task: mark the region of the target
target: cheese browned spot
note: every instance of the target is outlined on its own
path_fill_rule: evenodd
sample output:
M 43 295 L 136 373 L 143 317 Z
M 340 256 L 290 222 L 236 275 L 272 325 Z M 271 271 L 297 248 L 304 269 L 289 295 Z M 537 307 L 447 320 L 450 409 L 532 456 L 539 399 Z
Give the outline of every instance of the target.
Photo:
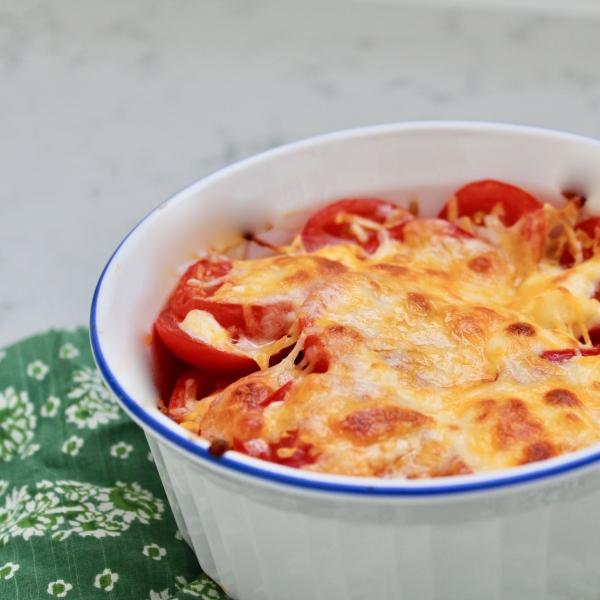
M 539 441 L 525 447 L 522 462 L 524 464 L 541 461 L 556 456 L 557 452 L 553 445 L 547 441 Z
M 482 256 L 478 256 L 468 261 L 467 266 L 472 270 L 481 273 L 488 273 L 492 268 L 492 264 L 489 258 Z
M 359 410 L 348 415 L 341 421 L 337 427 L 338 432 L 350 438 L 358 444 L 369 444 L 386 439 L 392 436 L 401 436 L 408 431 L 418 429 L 432 420 L 432 419 L 416 411 L 398 406 L 377 406 Z
M 412 308 L 414 312 L 420 315 L 425 315 L 429 312 L 430 308 L 429 304 L 423 295 L 413 292 L 409 292 L 407 295 L 408 305 Z
M 509 334 L 517 336 L 522 336 L 529 337 L 535 335 L 535 329 L 529 323 L 519 322 L 518 323 L 514 323 L 508 326 L 506 330 Z
M 551 405 L 573 407 L 579 407 L 582 405 L 576 394 L 571 391 L 566 389 L 556 388 L 545 393 L 544 398 L 545 402 Z
M 526 404 L 521 399 L 515 398 L 507 401 L 499 405 L 497 413 L 496 438 L 499 449 L 506 449 L 516 443 L 539 439 L 543 434 L 543 427 L 541 423 L 533 418 Z
M 210 440 L 223 439 L 237 451 L 307 470 L 361 476 L 416 478 L 450 476 L 489 471 L 540 461 L 600 442 L 600 356 L 593 356 L 588 331 L 600 326 L 600 303 L 596 297 L 600 279 L 600 255 L 564 268 L 557 260 L 573 229 L 568 218 L 548 207 L 507 229 L 495 215 L 482 216 L 483 226 L 465 223 L 474 236 L 438 219 L 415 219 L 405 224 L 403 241 L 383 238 L 379 248 L 370 256 L 351 243 L 324 248 L 312 254 L 291 254 L 264 262 L 233 263 L 230 288 L 223 286 L 214 293 L 252 300 L 280 293 L 293 305 L 289 331 L 294 331 L 295 348 L 278 364 L 241 379 L 220 392 L 184 418 L 199 421 L 202 436 Z M 260 269 L 267 264 L 280 270 L 265 274 Z M 561 361 L 548 360 L 554 352 L 562 357 Z

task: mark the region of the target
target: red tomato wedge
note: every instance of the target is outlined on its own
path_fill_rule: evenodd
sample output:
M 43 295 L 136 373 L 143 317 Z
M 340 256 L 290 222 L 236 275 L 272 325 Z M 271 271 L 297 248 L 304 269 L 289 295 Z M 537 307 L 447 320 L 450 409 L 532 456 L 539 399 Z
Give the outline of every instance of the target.
M 219 370 L 243 370 L 249 372 L 258 368 L 256 362 L 247 356 L 240 354 L 230 353 L 219 349 L 207 343 L 190 336 L 180 328 L 178 320 L 174 314 L 167 310 L 162 312 L 155 323 L 156 330 L 161 339 L 171 352 L 189 364 L 201 368 L 209 368 Z
M 577 224 L 575 228 L 576 229 L 584 231 L 592 240 L 595 239 L 596 234 L 596 230 L 600 229 L 600 217 L 592 217 Z
M 258 447 L 254 446 L 250 443 L 241 441 L 235 437 L 233 441 L 233 449 L 250 456 L 271 462 L 292 467 L 297 468 L 314 463 L 317 457 L 311 455 L 312 444 L 301 442 L 298 438 L 298 430 L 293 430 L 285 433 L 277 443 L 264 444 Z
M 534 197 L 520 188 L 513 185 L 490 179 L 470 183 L 459 189 L 454 195 L 457 202 L 458 217 L 467 216 L 472 218 L 478 213 L 489 214 L 498 204 L 502 207 L 504 215 L 500 218 L 506 226 L 511 226 L 519 220 L 524 214 L 541 209 L 543 205 Z M 448 219 L 448 205 L 446 205 L 439 214 L 439 218 Z
M 297 309 L 314 286 L 345 269 L 340 263 L 321 257 L 280 255 L 251 261 L 237 261 L 233 263 L 222 257 L 201 260 L 191 265 L 180 279 L 170 298 L 168 310 L 182 322 L 191 310 L 202 310 L 211 314 L 221 326 L 230 331 L 233 336 L 243 336 L 259 344 L 277 340 L 287 333 Z M 283 287 L 289 291 L 284 297 L 281 292 Z
M 295 381 L 291 380 L 285 384 L 280 388 L 274 392 L 264 400 L 260 402 L 260 406 L 264 408 L 275 402 L 283 401 L 289 390 Z
M 172 353 L 162 340 L 156 329 L 156 324 L 154 324 L 150 349 L 152 362 L 153 377 L 163 403 L 167 403 L 179 378 L 185 371 L 189 370 L 189 365 Z
M 585 357 L 590 356 L 595 356 L 600 354 L 600 348 L 589 348 L 585 349 L 580 349 L 578 354 L 575 349 L 550 350 L 542 353 L 541 357 L 553 363 L 560 364 L 576 356 L 581 356 Z
M 590 337 L 591 343 L 595 346 L 600 346 L 600 326 L 598 326 L 593 328 L 588 331 Z
M 278 255 L 250 261 L 233 261 L 214 254 L 209 258 L 200 260 L 189 267 L 178 282 L 169 300 L 169 304 L 157 320 L 156 331 L 169 350 L 188 364 L 202 368 L 229 369 L 250 369 L 255 364 L 254 359 L 266 345 L 281 340 L 288 334 L 296 313 L 312 289 L 323 281 L 347 269 L 342 264 L 325 258 L 305 255 L 296 256 Z M 230 343 L 223 337 L 223 343 L 218 343 L 211 338 L 197 337 L 182 330 L 181 324 L 193 311 L 202 311 L 205 315 L 195 315 L 194 319 L 213 317 L 220 327 L 226 330 Z M 271 363 L 281 360 L 292 341 L 273 356 Z M 282 295 L 282 289 L 288 290 L 286 294 Z
M 595 217 L 588 219 L 581 222 L 576 225 L 575 230 L 580 230 L 587 234 L 592 240 L 596 240 L 596 232 L 600 230 L 600 217 Z M 583 248 L 583 256 L 584 260 L 590 259 L 594 252 L 593 247 L 589 248 Z
M 397 225 L 400 221 L 413 219 L 408 211 L 397 206 L 390 202 L 379 199 L 366 198 L 364 199 L 346 199 L 335 202 L 314 213 L 307 221 L 301 233 L 301 237 L 304 247 L 309 253 L 326 246 L 352 242 L 359 245 L 370 253 L 374 252 L 379 246 L 377 231 L 360 224 L 359 218 L 354 225 L 352 221 L 353 216 L 382 225 L 397 211 L 392 225 Z
M 186 317 L 189 311 L 196 309 L 209 311 L 225 328 L 232 326 L 242 327 L 244 322 L 243 311 L 239 304 L 216 303 L 210 299 L 224 283 L 223 279 L 231 270 L 233 262 L 224 258 L 210 260 L 206 259 L 200 260 L 190 266 L 179 280 L 170 298 L 169 309 L 181 322 Z
M 600 217 L 593 217 L 579 223 L 575 226 L 575 230 L 582 230 L 591 240 L 595 240 L 596 236 L 596 231 L 600 231 Z M 568 268 L 574 265 L 575 259 L 566 247 L 560 259 L 560 265 Z M 584 261 L 592 257 L 594 253 L 594 247 L 583 248 L 582 252 Z
M 190 408 L 190 404 L 198 401 L 225 388 L 230 384 L 244 376 L 247 372 L 232 371 L 224 372 L 218 372 L 199 369 L 189 369 L 180 376 L 170 397 L 168 408 L 169 414 L 176 420 L 181 417 L 181 413 Z

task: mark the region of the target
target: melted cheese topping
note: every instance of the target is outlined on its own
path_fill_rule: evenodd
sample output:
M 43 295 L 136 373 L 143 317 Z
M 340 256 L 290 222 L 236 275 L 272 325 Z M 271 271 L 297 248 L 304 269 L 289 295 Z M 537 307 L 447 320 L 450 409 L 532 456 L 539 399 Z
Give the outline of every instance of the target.
M 600 303 L 597 298 L 600 279 L 600 255 L 566 269 L 560 266 L 555 254 L 575 237 L 567 226 L 560 249 L 548 231 L 559 217 L 547 207 L 506 229 L 492 214 L 485 227 L 461 223 L 477 236 L 459 235 L 450 223 L 434 219 L 416 219 L 405 224 L 403 242 L 381 236 L 379 249 L 371 256 L 352 243 L 324 248 L 310 255 L 302 254 L 269 259 L 281 269 L 264 271 L 261 260 L 240 265 L 233 285 L 221 292 L 256 299 L 278 295 L 293 299 L 293 339 L 297 341 L 291 353 L 277 365 L 266 369 L 267 361 L 261 360 L 263 370 L 244 377 L 190 410 L 183 420 L 187 428 L 210 440 L 225 440 L 229 447 L 257 457 L 313 471 L 351 475 L 416 478 L 482 472 L 537 461 L 592 445 L 600 440 L 600 356 L 584 356 L 592 348 L 588 331 L 600 324 Z M 182 326 L 223 349 L 230 343 L 226 332 L 205 315 L 191 315 Z M 554 363 L 544 353 L 570 350 L 572 355 Z M 339 269 L 316 269 L 331 262 L 344 266 Z M 301 285 L 310 271 L 311 286 Z

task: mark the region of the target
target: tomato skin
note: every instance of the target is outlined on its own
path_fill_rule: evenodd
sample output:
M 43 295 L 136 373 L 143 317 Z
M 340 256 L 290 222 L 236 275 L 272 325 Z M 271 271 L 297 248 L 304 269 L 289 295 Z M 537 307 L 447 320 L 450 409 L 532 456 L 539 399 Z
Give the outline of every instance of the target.
M 241 303 L 217 301 L 213 298 L 214 294 L 226 281 L 218 281 L 230 272 L 233 265 L 228 259 L 217 260 L 213 259 L 209 260 L 203 259 L 191 265 L 180 279 L 169 300 L 168 309 L 179 321 L 183 321 L 191 310 L 202 310 L 211 314 L 221 326 L 232 331 L 236 334 L 242 334 L 250 339 L 261 338 L 265 332 L 265 323 L 270 327 L 269 340 L 274 341 L 287 333 L 289 326 L 288 314 L 294 310 L 291 302 L 278 299 L 269 303 L 267 298 L 260 304 L 245 305 Z M 212 286 L 210 282 L 216 279 L 218 283 Z M 190 286 L 190 280 L 194 280 Z
M 446 236 L 461 239 L 473 239 L 475 236 L 454 224 L 442 219 L 422 218 L 418 218 L 402 223 L 394 227 L 389 230 L 390 237 L 404 243 L 407 231 L 413 231 L 418 233 L 420 228 L 422 230 L 427 230 L 438 236 Z
M 580 230 L 584 232 L 594 241 L 596 234 L 596 230 L 600 229 L 600 217 L 593 217 L 581 222 L 576 225 L 575 230 Z M 591 258 L 593 254 L 593 248 L 584 248 L 583 252 L 583 256 L 584 260 Z
M 283 401 L 289 390 L 295 381 L 291 380 L 274 392 L 264 400 L 259 405 L 264 408 L 275 402 Z
M 247 455 L 274 463 L 296 468 L 315 463 L 317 456 L 312 456 L 310 451 L 313 445 L 298 440 L 298 430 L 287 431 L 281 438 L 279 442 L 266 444 L 264 448 L 257 451 L 254 447 L 249 444 L 244 442 L 237 438 L 233 438 L 233 449 Z M 289 456 L 280 456 L 276 451 L 283 448 L 294 448 L 295 452 Z
M 575 227 L 575 231 L 580 230 L 584 232 L 593 240 L 595 240 L 596 230 L 600 228 L 600 217 L 593 217 L 578 223 Z M 574 258 L 567 248 L 565 248 L 559 262 L 564 267 L 569 268 L 573 266 L 575 261 Z M 591 248 L 583 248 L 583 260 L 587 260 L 593 256 L 593 247 Z
M 165 345 L 158 333 L 156 328 L 156 324 L 153 324 L 152 337 L 150 349 L 151 353 L 151 362 L 154 381 L 159 392 L 163 404 L 167 403 L 179 378 L 190 367 L 185 362 L 172 353 L 170 349 Z
M 392 211 L 402 211 L 407 220 L 413 217 L 410 213 L 390 202 L 374 198 L 365 198 L 363 199 L 344 199 L 330 204 L 313 214 L 306 223 L 301 233 L 301 238 L 306 251 L 312 252 L 329 245 L 338 245 L 343 243 L 352 242 L 359 245 L 370 253 L 374 252 L 379 245 L 376 231 L 371 230 L 365 231 L 368 238 L 364 241 L 359 241 L 355 235 L 350 231 L 350 226 L 346 223 L 335 223 L 337 215 L 343 212 L 365 218 L 380 224 L 384 223 Z
M 600 345 L 600 326 L 596 326 L 588 331 L 588 333 L 590 337 L 591 342 L 594 346 L 599 347 Z
M 171 395 L 168 406 L 168 410 L 171 417 L 177 420 L 181 417 L 181 411 L 186 409 L 189 402 L 195 402 L 200 400 L 223 389 L 248 373 L 244 371 L 230 371 L 222 372 L 193 368 L 186 371 L 179 377 Z
M 203 378 L 199 369 L 189 369 L 179 377 L 171 395 L 168 406 L 170 416 L 176 419 L 180 416 L 176 412 L 187 407 L 187 401 L 195 401 L 205 396 L 200 395 L 205 387 Z M 193 380 L 194 384 L 191 386 L 187 384 L 188 380 Z
M 258 366 L 254 360 L 246 356 L 230 353 L 220 350 L 209 344 L 193 338 L 184 332 L 179 326 L 179 322 L 174 314 L 168 310 L 161 312 L 155 324 L 156 330 L 161 339 L 171 352 L 190 365 L 200 368 L 209 368 L 221 371 L 226 370 L 257 370 Z
M 304 344 L 304 356 L 308 363 L 312 365 L 312 372 L 317 373 L 325 373 L 329 367 L 330 357 L 322 340 L 318 335 L 311 334 L 306 337 Z M 303 328 L 309 323 L 305 322 Z
M 546 351 L 541 354 L 541 357 L 556 364 L 561 364 L 574 357 L 580 355 L 585 357 L 590 356 L 595 356 L 600 354 L 600 348 L 579 349 L 580 354 L 576 353 L 576 349 L 570 349 L 552 350 Z
M 488 214 L 493 210 L 496 205 L 500 204 L 504 210 L 504 216 L 500 218 L 504 224 L 509 227 L 516 223 L 524 214 L 541 209 L 543 205 L 534 197 L 520 188 L 497 180 L 487 179 L 470 183 L 459 189 L 454 195 L 457 202 L 458 217 L 467 216 L 472 218 L 476 213 L 481 212 Z M 448 203 L 437 216 L 443 219 L 448 219 Z
M 190 266 L 179 280 L 169 300 L 169 309 L 180 321 L 184 320 L 189 311 L 196 309 L 211 312 L 222 326 L 227 328 L 232 326 L 242 328 L 244 324 L 243 308 L 238 304 L 217 303 L 210 299 L 223 283 L 210 287 L 210 282 L 221 278 L 228 274 L 233 266 L 230 260 L 224 259 L 218 261 L 202 259 Z M 197 280 L 200 285 L 189 285 L 189 280 Z
M 575 227 L 576 230 L 582 230 L 593 240 L 595 236 L 596 229 L 600 229 L 600 217 L 592 217 L 577 224 Z

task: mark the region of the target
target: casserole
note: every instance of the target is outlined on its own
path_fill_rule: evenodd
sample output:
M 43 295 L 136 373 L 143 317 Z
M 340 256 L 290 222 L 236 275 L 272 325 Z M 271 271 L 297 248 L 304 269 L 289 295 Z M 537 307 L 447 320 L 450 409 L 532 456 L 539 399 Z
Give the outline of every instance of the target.
M 376 195 L 399 203 L 417 193 L 423 216 L 438 214 L 449 193 L 469 181 L 487 178 L 504 180 L 554 198 L 564 189 L 576 189 L 587 198 L 592 211 L 600 199 L 600 142 L 578 136 L 527 127 L 479 123 L 432 122 L 390 125 L 333 134 L 283 147 L 233 165 L 197 182 L 155 210 L 126 238 L 103 271 L 92 305 L 91 334 L 94 356 L 108 386 L 130 416 L 144 428 L 182 535 L 193 546 L 202 567 L 234 598 L 546 598 L 551 597 L 596 598 L 600 589 L 600 519 L 593 508 L 600 498 L 600 450 L 597 446 L 540 462 L 492 473 L 413 481 L 363 478 L 302 472 L 235 453 L 216 458 L 208 452 L 208 443 L 196 440 L 159 412 L 147 342 L 148 331 L 180 274 L 177 269 L 215 246 L 225 245 L 243 230 L 264 231 L 281 213 L 307 209 L 337 198 Z

